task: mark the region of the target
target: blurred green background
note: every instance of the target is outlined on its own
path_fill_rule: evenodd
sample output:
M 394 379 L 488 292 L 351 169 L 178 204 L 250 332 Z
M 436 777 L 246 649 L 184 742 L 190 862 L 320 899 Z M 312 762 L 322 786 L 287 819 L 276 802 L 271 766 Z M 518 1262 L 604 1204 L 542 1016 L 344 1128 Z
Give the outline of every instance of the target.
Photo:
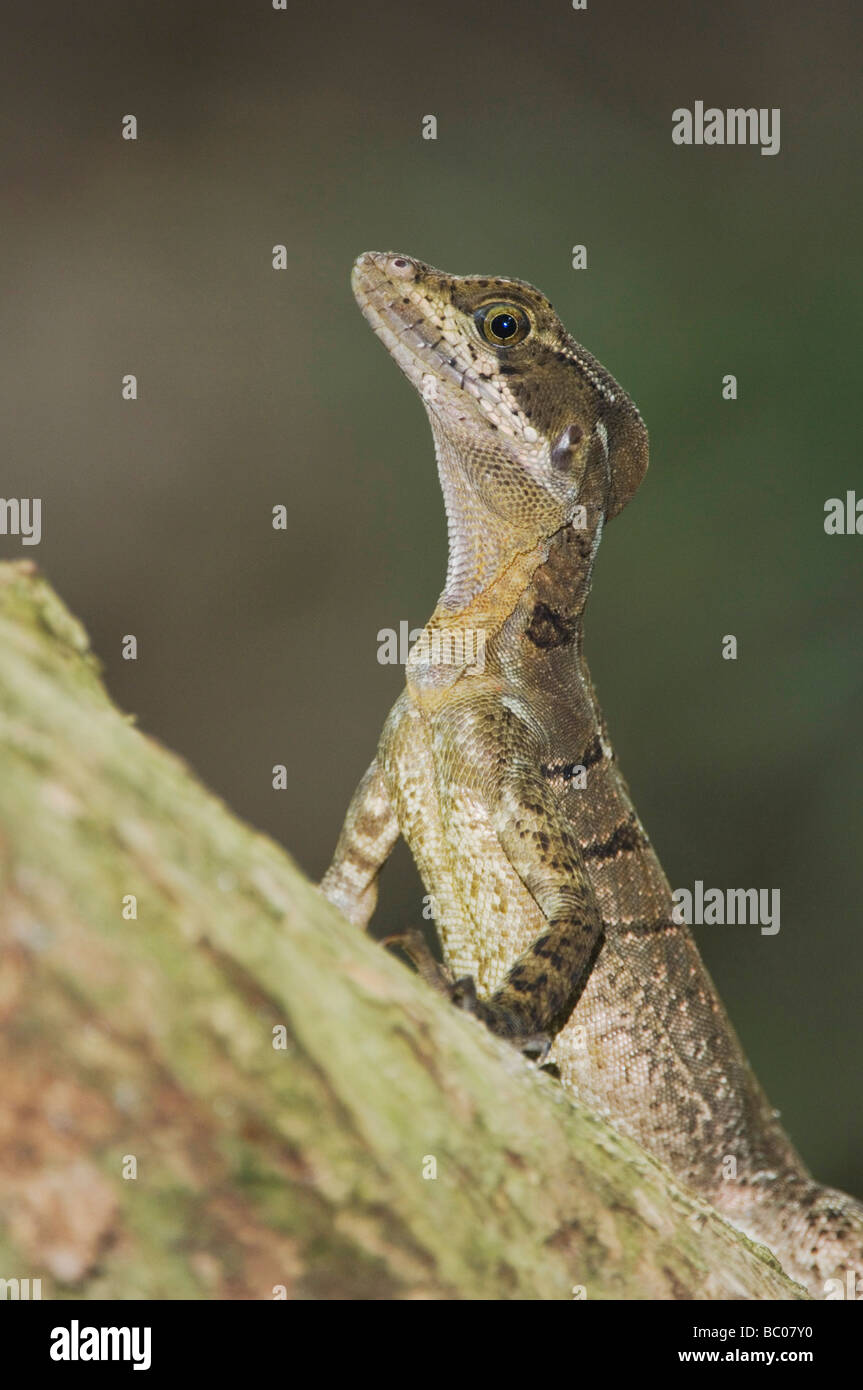
M 4 16 L 2 329 L 0 348 L 5 443 L 0 494 L 43 497 L 43 542 L 37 549 L 0 537 L 1 555 L 34 558 L 89 629 L 117 702 L 186 759 L 239 813 L 286 844 L 312 876 L 322 873 L 403 672 L 376 663 L 378 629 L 425 620 L 444 580 L 445 526 L 425 413 L 355 309 L 347 278 L 358 251 L 400 249 L 456 273 L 516 274 L 541 286 L 567 324 L 633 394 L 651 430 L 651 468 L 641 493 L 605 536 L 588 613 L 587 650 L 623 768 L 673 884 L 781 888 L 782 932 L 702 926 L 696 935 L 758 1074 L 816 1174 L 863 1196 L 863 1099 L 860 1086 L 861 864 L 863 537 L 826 537 L 823 502 L 862 484 L 859 435 L 861 129 L 858 68 L 863 14 L 846 3 L 653 3 L 461 3 L 350 5 L 111 4 L 17 7 Z M 700 99 L 709 105 L 781 107 L 781 153 L 672 145 L 671 111 Z M 418 921 L 422 889 L 402 848 L 383 879 L 380 925 Z M 138 663 L 119 659 L 123 633 L 139 636 Z M 138 402 L 121 401 L 121 376 L 138 375 Z M 289 791 L 271 790 L 271 767 L 289 765 Z M 137 144 L 119 138 L 126 112 L 139 118 Z M 289 271 L 271 270 L 271 247 L 287 244 Z M 724 633 L 739 638 L 737 663 L 719 657 Z M 588 270 L 571 270 L 570 247 L 587 244 Z M 289 531 L 271 530 L 274 504 L 288 505 Z M 722 401 L 721 378 L 736 373 L 740 399 Z M 424 114 L 438 116 L 438 141 L 419 138 Z

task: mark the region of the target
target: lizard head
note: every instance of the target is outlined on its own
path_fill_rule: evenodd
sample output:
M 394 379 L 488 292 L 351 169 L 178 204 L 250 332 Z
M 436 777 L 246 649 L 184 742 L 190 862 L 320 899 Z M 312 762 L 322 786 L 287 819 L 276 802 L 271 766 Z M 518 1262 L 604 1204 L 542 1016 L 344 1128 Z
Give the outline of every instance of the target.
M 572 519 L 575 508 L 589 495 L 599 522 L 616 515 L 635 492 L 648 465 L 647 431 L 630 398 L 596 360 L 569 336 L 547 299 L 534 287 L 517 279 L 448 275 L 404 254 L 368 252 L 356 260 L 352 280 L 355 296 L 367 320 L 421 395 L 433 426 L 442 478 L 447 492 L 446 471 L 460 470 L 456 486 L 468 490 L 490 519 L 517 529 L 531 542 L 552 534 Z

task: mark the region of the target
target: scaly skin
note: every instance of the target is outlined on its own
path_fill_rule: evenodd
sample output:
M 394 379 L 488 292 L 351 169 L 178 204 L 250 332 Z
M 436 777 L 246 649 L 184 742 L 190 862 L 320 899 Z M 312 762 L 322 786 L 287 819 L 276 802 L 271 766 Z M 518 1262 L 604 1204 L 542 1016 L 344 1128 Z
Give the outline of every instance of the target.
M 378 873 L 401 832 L 432 898 L 445 958 L 456 983 L 452 996 L 524 1050 L 549 1050 L 564 1087 L 642 1145 L 748 1234 L 771 1247 L 792 1277 L 823 1297 L 825 1280 L 852 1270 L 863 1281 L 863 1207 L 848 1196 L 813 1183 L 752 1073 L 687 928 L 673 922 L 671 890 L 633 806 L 613 753 L 582 650 L 583 614 L 602 528 L 631 498 L 647 469 L 647 433 L 637 409 L 609 374 L 569 337 L 545 297 L 520 280 L 448 276 L 404 255 L 367 253 L 354 265 L 353 288 L 367 320 L 426 402 L 449 523 L 450 556 L 445 591 L 408 663 L 406 688 L 387 720 L 375 759 L 357 790 L 323 889 L 352 922 L 365 926 L 374 910 Z M 433 641 L 468 636 L 484 647 L 484 662 L 469 662 L 470 648 L 435 649 Z

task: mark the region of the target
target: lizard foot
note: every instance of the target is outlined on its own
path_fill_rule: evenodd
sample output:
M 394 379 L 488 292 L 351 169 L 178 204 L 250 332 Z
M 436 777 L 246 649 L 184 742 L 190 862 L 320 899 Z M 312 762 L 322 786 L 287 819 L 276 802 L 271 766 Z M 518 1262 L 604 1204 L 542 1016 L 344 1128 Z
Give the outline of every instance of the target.
M 552 1037 L 545 1033 L 525 1033 L 511 1011 L 490 1001 L 480 1000 L 477 994 L 475 981 L 472 976 L 465 976 L 455 981 L 450 990 L 451 1000 L 456 1006 L 476 1016 L 493 1033 L 509 1042 L 527 1058 L 540 1064 L 546 1059 L 552 1043 Z
M 452 974 L 433 955 L 421 930 L 411 927 L 382 938 L 381 944 L 387 947 L 397 947 L 408 957 L 420 975 L 436 992 L 446 995 L 455 1006 L 478 1017 L 494 1034 L 503 1038 L 521 1051 L 525 1057 L 541 1065 L 550 1050 L 552 1038 L 544 1033 L 526 1033 L 511 1011 L 492 1002 L 479 999 L 473 977 L 466 976 L 454 981 Z

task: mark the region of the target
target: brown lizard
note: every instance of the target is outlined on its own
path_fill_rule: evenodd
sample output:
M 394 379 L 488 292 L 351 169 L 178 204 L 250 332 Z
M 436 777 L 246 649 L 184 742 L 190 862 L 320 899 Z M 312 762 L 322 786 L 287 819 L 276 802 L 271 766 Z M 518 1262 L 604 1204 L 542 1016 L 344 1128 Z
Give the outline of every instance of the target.
M 747 1234 L 772 1248 L 790 1275 L 821 1297 L 828 1277 L 863 1276 L 863 1205 L 811 1180 L 745 1059 L 688 929 L 674 920 L 671 891 L 618 768 L 583 653 L 583 614 L 602 530 L 635 493 L 648 465 L 648 435 L 637 408 L 608 372 L 569 336 L 544 295 L 518 279 L 449 276 L 403 254 L 366 253 L 355 262 L 352 287 L 364 315 L 425 402 L 431 424 L 449 528 L 449 562 L 444 592 L 407 664 L 406 689 L 389 714 L 375 758 L 354 796 L 323 890 L 352 922 L 365 927 L 375 907 L 378 875 L 400 833 L 405 837 L 434 905 L 451 997 L 513 1043 L 555 1065 L 564 1087 L 650 1151 Z

